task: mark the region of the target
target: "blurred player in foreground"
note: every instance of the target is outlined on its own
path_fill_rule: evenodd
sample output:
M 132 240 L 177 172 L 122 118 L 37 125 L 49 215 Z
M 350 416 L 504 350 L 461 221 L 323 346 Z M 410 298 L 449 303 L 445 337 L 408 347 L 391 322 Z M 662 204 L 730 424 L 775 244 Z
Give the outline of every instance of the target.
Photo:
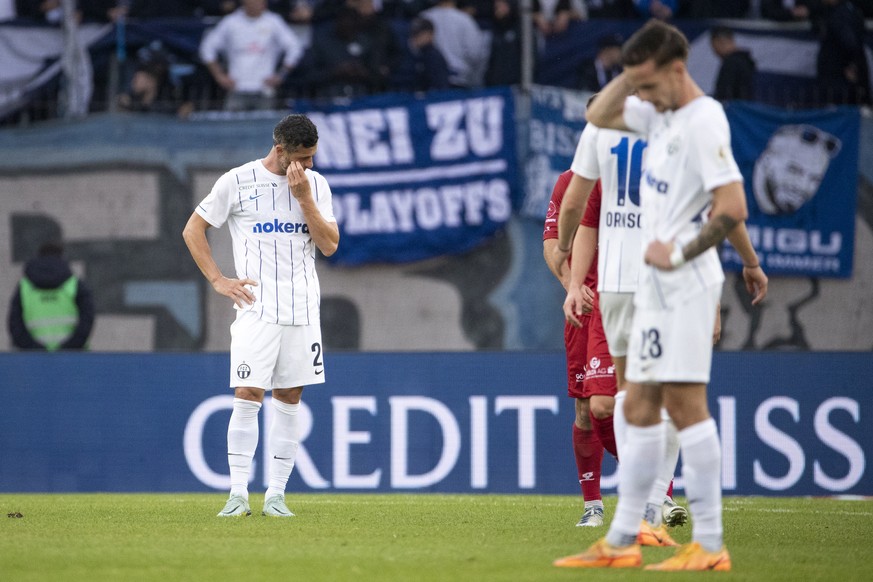
M 588 121 L 599 127 L 634 131 L 648 140 L 648 153 L 640 191 L 645 264 L 635 296 L 627 368 L 628 389 L 623 409 L 628 423 L 620 468 L 618 506 L 607 536 L 582 553 L 555 561 L 557 566 L 628 568 L 641 567 L 643 558 L 637 540 L 639 521 L 658 473 L 665 450 L 665 431 L 659 410 L 665 406 L 677 429 L 682 454 L 686 489 L 693 518 L 693 542 L 680 548 L 676 555 L 647 569 L 667 571 L 690 570 L 731 570 L 730 556 L 724 546 L 721 507 L 721 451 L 716 425 L 709 413 L 706 397 L 712 359 L 712 332 L 724 277 L 715 247 L 727 237 L 744 261 L 743 275 L 755 305 L 765 297 L 768 284 L 745 228 L 746 206 L 742 179 L 730 147 L 730 131 L 722 106 L 704 94 L 687 72 L 688 41 L 675 27 L 651 20 L 623 46 L 624 72 L 606 86 L 588 111 Z
M 597 285 L 597 267 L 588 269 L 579 290 L 581 314 L 575 326 L 565 322 L 564 336 L 567 364 L 568 396 L 575 399 L 575 419 L 572 431 L 572 440 L 578 475 L 584 501 L 584 513 L 576 525 L 580 527 L 596 527 L 603 525 L 604 515 L 600 486 L 603 451 L 605 447 L 617 459 L 617 452 L 611 423 L 599 423 L 590 414 L 590 402 L 594 394 L 615 394 L 615 377 L 593 292 Z M 553 265 L 550 261 L 557 243 L 557 227 L 564 195 L 574 173 L 568 170 L 560 175 L 553 189 L 545 221 L 543 237 L 543 252 L 550 269 L 566 290 L 570 273 L 568 266 L 571 257 L 565 257 L 562 265 Z M 596 253 L 596 248 L 585 248 L 583 252 Z M 590 265 L 593 261 L 590 256 L 581 259 Z
M 266 391 L 272 391 L 273 412 L 266 443 L 271 460 L 263 514 L 278 517 L 293 517 L 285 502 L 285 488 L 294 464 L 299 442 L 299 409 L 303 386 L 325 382 L 320 322 L 320 290 L 315 268 L 315 247 L 328 257 L 338 249 L 339 233 L 332 209 L 330 189 L 325 179 L 312 169 L 318 138 L 316 126 L 304 115 L 288 115 L 277 124 L 273 133 L 273 145 L 267 156 L 231 170 L 218 179 L 209 195 L 198 205 L 182 234 L 195 262 L 216 291 L 234 301 L 237 314 L 231 329 L 231 356 L 230 385 L 236 391 L 227 436 L 231 487 L 229 499 L 218 517 L 249 516 L 248 489 L 252 460 L 259 438 L 258 416 Z M 215 262 L 205 233 L 209 227 L 220 227 L 227 222 L 231 231 L 236 277 L 225 277 Z
M 592 416 L 615 425 L 615 436 L 620 456 L 626 427 L 622 403 L 626 393 L 625 368 L 631 321 L 633 314 L 633 295 L 637 288 L 642 259 L 639 184 L 646 142 L 636 134 L 601 129 L 589 123 L 582 132 L 571 169 L 579 176 L 581 188 L 565 198 L 566 211 L 559 223 L 559 246 L 574 241 L 574 253 L 581 258 L 573 264 L 564 313 L 569 323 L 575 324 L 582 298 L 579 289 L 589 265 L 581 259 L 591 257 L 591 253 L 582 254 L 585 247 L 598 247 L 598 297 L 604 329 L 615 368 L 618 390 L 614 398 L 607 395 L 591 398 Z M 688 512 L 672 500 L 672 479 L 679 453 L 679 442 L 672 424 L 667 427 L 668 436 L 664 463 L 650 495 L 645 512 L 645 523 L 641 525 L 641 542 L 653 541 L 674 545 L 662 525 L 677 526 L 687 522 Z M 588 201 L 581 227 L 577 230 L 578 218 L 583 209 L 578 201 L 585 197 Z M 666 411 L 662 411 L 666 423 L 670 423 Z M 555 262 L 563 259 L 558 252 Z

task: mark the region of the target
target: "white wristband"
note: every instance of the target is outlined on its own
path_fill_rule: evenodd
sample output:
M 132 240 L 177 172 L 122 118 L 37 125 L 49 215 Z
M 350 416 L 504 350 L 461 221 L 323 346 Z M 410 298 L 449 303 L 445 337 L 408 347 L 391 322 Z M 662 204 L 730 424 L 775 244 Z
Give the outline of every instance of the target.
M 674 246 L 669 258 L 671 265 L 675 268 L 683 265 L 686 261 L 682 247 L 677 243 L 674 242 Z

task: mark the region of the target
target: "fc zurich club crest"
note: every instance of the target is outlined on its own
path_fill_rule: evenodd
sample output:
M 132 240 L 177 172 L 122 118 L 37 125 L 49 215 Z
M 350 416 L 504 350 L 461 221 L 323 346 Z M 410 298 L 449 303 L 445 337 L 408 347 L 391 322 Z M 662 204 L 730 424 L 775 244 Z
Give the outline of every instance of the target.
M 238 366 L 237 370 L 237 374 L 239 378 L 244 380 L 248 378 L 251 373 L 251 369 L 249 365 L 245 363 L 243 363 Z

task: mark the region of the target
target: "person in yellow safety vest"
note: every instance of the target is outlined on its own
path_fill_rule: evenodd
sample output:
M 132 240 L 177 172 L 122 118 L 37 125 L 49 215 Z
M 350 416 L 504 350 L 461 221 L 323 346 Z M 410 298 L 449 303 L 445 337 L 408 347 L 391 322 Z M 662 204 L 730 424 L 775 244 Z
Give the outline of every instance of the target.
M 58 243 L 46 243 L 41 246 L 36 257 L 27 262 L 24 268 L 24 274 L 11 301 L 8 316 L 8 328 L 14 345 L 21 350 L 42 350 L 46 351 L 86 349 L 88 339 L 93 327 L 95 312 L 91 290 L 73 274 L 68 263 L 63 257 L 63 249 Z

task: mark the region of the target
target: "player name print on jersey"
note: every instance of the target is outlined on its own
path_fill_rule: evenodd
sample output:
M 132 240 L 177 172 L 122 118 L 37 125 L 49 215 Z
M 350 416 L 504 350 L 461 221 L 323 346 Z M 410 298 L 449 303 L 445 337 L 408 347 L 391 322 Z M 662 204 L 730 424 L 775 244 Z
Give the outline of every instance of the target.
M 628 212 L 614 211 L 605 213 L 605 223 L 607 227 L 624 228 L 641 228 L 643 216 L 638 212 Z

